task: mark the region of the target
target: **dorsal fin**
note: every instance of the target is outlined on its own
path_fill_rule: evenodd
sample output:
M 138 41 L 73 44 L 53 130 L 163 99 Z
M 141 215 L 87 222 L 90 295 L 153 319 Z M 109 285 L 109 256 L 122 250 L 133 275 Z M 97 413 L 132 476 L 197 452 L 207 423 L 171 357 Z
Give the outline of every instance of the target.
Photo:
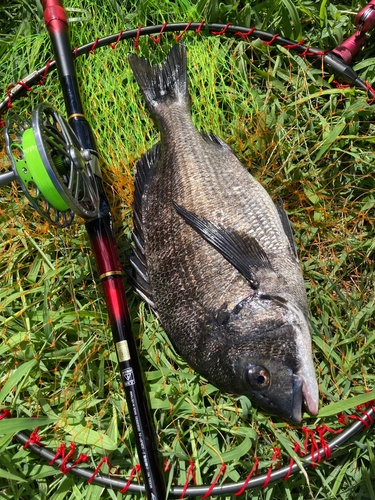
M 277 208 L 282 225 L 285 233 L 289 241 L 290 246 L 292 254 L 296 257 L 297 261 L 299 261 L 298 256 L 297 250 L 295 244 L 292 228 L 291 227 L 289 218 L 284 208 L 283 200 L 279 197 L 276 204 L 276 208 Z
M 225 149 L 229 151 L 234 155 L 235 155 L 235 153 L 231 147 L 222 139 L 218 136 L 213 133 L 214 132 L 209 132 L 207 133 L 203 131 L 200 132 L 202 137 L 207 143 L 212 145 L 213 144 L 217 146 Z

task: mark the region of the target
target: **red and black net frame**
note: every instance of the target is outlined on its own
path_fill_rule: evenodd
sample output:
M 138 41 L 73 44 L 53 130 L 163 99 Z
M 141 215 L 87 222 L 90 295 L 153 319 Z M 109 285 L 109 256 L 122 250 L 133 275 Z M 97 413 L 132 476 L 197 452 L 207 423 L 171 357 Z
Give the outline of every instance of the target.
M 57 69 L 64 97 L 69 123 L 78 137 L 82 147 L 98 158 L 97 146 L 90 126 L 84 115 L 74 64 L 74 58 L 108 45 L 114 50 L 121 40 L 134 38 L 136 50 L 139 37 L 145 35 L 159 35 L 154 41 L 159 42 L 161 35 L 168 32 L 179 33 L 177 42 L 187 30 L 204 35 L 231 35 L 258 38 L 268 45 L 280 45 L 314 61 L 349 84 L 366 91 L 371 102 L 375 97 L 374 91 L 368 83 L 361 80 L 349 65 L 365 41 L 365 33 L 375 26 L 375 0 L 371 1 L 357 16 L 355 22 L 357 29 L 354 35 L 330 53 L 306 46 L 303 40 L 297 43 L 284 37 L 252 28 L 214 23 L 178 23 L 138 28 L 108 36 L 72 50 L 70 46 L 66 14 L 60 0 L 42 0 L 45 19 L 52 43 L 55 59 L 39 70 L 34 72 L 16 84 L 7 87 L 7 96 L 0 104 L 0 118 L 12 107 L 12 102 L 26 94 L 35 84 L 40 84 L 53 69 Z M 141 466 L 144 484 L 124 480 L 89 469 L 74 466 L 74 462 L 60 457 L 21 431 L 14 437 L 41 457 L 73 474 L 99 485 L 135 493 L 146 494 L 149 499 L 158 500 L 166 499 L 166 491 L 161 463 L 157 452 L 156 441 L 129 315 L 122 278 L 122 274 L 109 204 L 103 188 L 100 172 L 98 168 L 94 172 L 100 195 L 100 208 L 98 217 L 85 223 L 95 257 L 106 300 L 121 373 Z M 257 461 L 248 479 L 237 483 L 215 486 L 218 476 L 212 485 L 171 487 L 169 497 L 213 495 L 236 493 L 240 494 L 245 490 L 287 478 L 301 468 L 292 460 L 288 466 L 272 471 L 272 466 L 266 474 L 250 478 L 256 470 Z M 375 415 L 374 407 L 372 402 L 363 413 L 363 417 L 351 417 L 358 420 L 345 430 L 335 431 L 338 435 L 327 444 L 321 434 L 320 447 L 316 446 L 309 455 L 306 451 L 302 458 L 302 467 L 308 467 L 325 458 L 360 431 L 370 425 Z

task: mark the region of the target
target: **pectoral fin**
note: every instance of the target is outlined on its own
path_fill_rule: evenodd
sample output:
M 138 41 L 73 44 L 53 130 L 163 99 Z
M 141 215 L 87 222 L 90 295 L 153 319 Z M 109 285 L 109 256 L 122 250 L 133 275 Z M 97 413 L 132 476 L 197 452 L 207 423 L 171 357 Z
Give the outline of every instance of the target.
M 205 218 L 188 211 L 173 201 L 173 203 L 177 212 L 185 221 L 189 225 L 210 244 L 229 262 L 247 279 L 253 289 L 259 288 L 259 282 L 256 278 L 257 270 L 261 268 L 274 271 L 266 254 L 255 238 L 247 235 L 241 234 L 234 230 L 224 228 L 212 223 Z

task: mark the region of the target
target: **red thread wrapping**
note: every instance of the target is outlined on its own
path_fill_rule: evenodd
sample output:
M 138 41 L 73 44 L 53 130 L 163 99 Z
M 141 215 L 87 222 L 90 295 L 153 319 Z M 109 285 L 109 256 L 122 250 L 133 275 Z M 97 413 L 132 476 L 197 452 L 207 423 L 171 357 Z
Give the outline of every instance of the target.
M 205 23 L 205 21 L 202 21 L 200 25 L 195 31 L 195 33 L 196 33 L 198 34 Z
M 160 39 L 161 36 L 164 30 L 168 23 L 166 21 L 162 27 L 160 32 L 157 38 L 156 38 L 151 35 L 150 36 L 149 34 L 150 38 L 152 38 L 155 43 L 159 43 Z
M 64 460 L 65 452 L 65 445 L 63 442 L 60 447 L 57 450 L 55 456 L 49 463 L 49 465 L 53 465 L 56 459 L 58 459 L 60 455 Z
M 336 86 L 336 88 L 340 89 L 342 89 L 350 87 L 352 86 L 349 84 L 342 84 L 338 81 L 335 79 L 334 78 L 333 82 Z
M 254 472 L 255 472 L 256 476 L 258 473 L 258 467 L 259 461 L 257 457 L 254 457 L 255 461 L 255 463 L 250 473 L 245 481 L 243 486 L 242 487 L 238 492 L 234 493 L 235 496 L 242 494 L 251 478 Z
M 246 37 L 252 34 L 256 29 L 256 27 L 255 27 L 251 29 L 246 33 L 236 32 L 235 35 L 240 35 L 245 38 Z
M 114 49 L 115 49 L 115 48 L 120 41 L 121 40 L 121 36 L 123 32 L 123 30 L 121 30 L 118 37 L 117 41 L 113 44 L 110 44 L 111 48 Z
M 302 45 L 306 42 L 305 41 L 303 38 L 301 41 L 295 44 L 291 45 L 283 45 L 283 47 L 287 49 L 291 49 L 296 47 L 300 45 Z
M 92 54 L 93 54 L 94 51 L 99 39 L 99 37 L 96 38 L 91 50 L 87 53 Z
M 218 32 L 211 32 L 212 34 L 217 35 L 223 35 L 227 29 L 231 24 L 232 23 L 228 23 L 222 31 Z M 202 498 L 204 498 L 203 496 Z
M 78 458 L 72 465 L 72 466 L 68 468 L 63 471 L 63 474 L 65 474 L 69 472 L 77 465 L 82 462 L 88 463 L 88 456 L 85 454 L 81 454 Z
M 40 443 L 40 437 L 38 434 L 38 427 L 31 433 L 30 438 L 25 444 L 22 449 L 26 449 L 29 445 L 30 444 L 39 444 L 41 447 L 44 444 Z
M 88 456 L 85 454 L 81 454 L 78 458 L 72 465 L 70 468 L 66 469 L 66 472 L 68 472 L 74 467 L 80 463 L 83 462 L 87 463 L 88 461 Z
M 221 474 L 223 471 L 223 475 L 225 475 L 226 466 L 223 462 L 220 470 L 209 489 L 205 495 L 201 497 L 203 499 L 208 497 L 213 489 Z
M 194 462 L 190 460 L 190 466 L 188 470 L 187 476 L 183 492 L 181 496 L 179 497 L 180 499 L 184 498 L 186 490 L 187 490 L 190 474 L 192 474 L 194 485 L 196 485 L 196 481 L 195 477 L 194 468 L 195 467 Z
M 312 463 L 313 461 L 312 467 L 315 467 L 320 463 L 321 459 L 320 451 L 314 436 L 314 431 L 310 430 L 303 426 L 302 430 L 306 433 L 305 446 L 305 455 L 307 455 L 308 443 L 308 436 L 311 435 L 311 440 L 312 444 L 311 449 Z M 314 456 L 315 450 L 317 453 L 317 461 L 315 464 L 315 454 Z
M 271 461 L 271 465 L 268 471 L 266 479 L 264 483 L 261 487 L 262 489 L 266 487 L 268 485 L 272 471 L 273 465 L 274 460 L 277 458 L 277 468 L 279 468 L 279 466 L 281 450 L 275 447 L 273 447 L 274 453 Z
M 47 63 L 45 71 L 41 79 L 38 84 L 41 85 L 43 85 L 48 72 L 49 67 L 50 63 L 54 61 L 54 59 L 50 60 Z
M 70 450 L 66 456 L 67 457 L 63 457 L 63 460 L 60 466 L 60 469 L 64 475 L 65 474 L 68 472 L 68 469 L 66 469 L 66 464 L 71 456 L 74 454 L 75 448 L 75 443 L 73 442 L 69 445 Z
M 351 419 L 359 420 L 360 421 L 364 424 L 366 430 L 369 425 L 369 423 L 364 419 L 358 416 L 353 415 L 349 415 L 348 418 Z
M 306 50 L 302 53 L 298 55 L 303 56 L 314 56 L 319 55 L 323 56 L 329 51 L 327 50 L 323 51 L 309 52 L 310 46 L 307 46 Z
M 344 424 L 346 424 L 346 418 L 344 414 L 340 412 L 339 414 L 338 412 L 338 422 Z
M 1 420 L 8 417 L 8 418 L 11 417 L 11 412 L 7 409 L 0 409 L 0 412 L 2 412 L 2 415 L 0 415 L 0 420 Z M 1 124 L 4 123 L 3 127 L 4 125 L 5 127 L 5 122 L 0 122 L 0 127 L 2 126 Z
M 370 103 L 368 104 L 371 105 L 374 103 L 375 99 L 375 92 L 373 88 L 369 85 L 367 81 L 364 81 L 364 82 L 366 86 L 367 90 L 372 92 L 374 97 L 372 99 Z
M 289 470 L 287 474 L 284 479 L 285 482 L 289 477 L 291 473 L 292 468 L 294 463 L 294 459 L 292 458 L 291 457 L 290 463 Z M 297 442 L 294 443 L 295 445 L 294 451 L 296 454 L 298 450 L 300 454 L 302 458 L 303 456 L 303 455 L 301 451 L 300 446 Z
M 310 54 L 309 53 L 310 46 L 308 45 L 304 52 L 298 55 L 302 56 L 300 57 L 304 57 Z
M 192 23 L 192 21 L 188 23 L 188 24 L 181 34 L 179 35 L 174 34 L 175 38 L 176 36 L 176 41 L 179 42 L 179 41 L 188 29 Z
M 109 468 L 109 473 L 114 467 L 116 470 L 116 474 L 118 474 L 118 468 L 110 464 L 108 457 L 103 457 L 103 458 L 99 464 L 91 477 L 88 481 L 89 485 L 93 481 L 96 475 L 99 471 L 103 464 L 103 463 L 107 463 Z
M 16 85 L 20 85 L 24 87 L 27 91 L 32 91 L 32 88 L 28 87 L 21 79 L 20 81 L 18 81 Z
M 275 40 L 275 39 L 281 35 L 277 34 L 276 35 L 275 34 L 271 40 L 267 42 L 263 40 L 261 40 L 262 42 L 263 43 L 267 45 L 271 45 Z
M 135 50 L 138 50 L 138 45 L 140 34 L 140 32 L 142 28 L 142 26 L 139 26 L 136 37 L 135 44 L 134 46 Z
M 135 465 L 130 475 L 129 479 L 127 483 L 123 489 L 118 492 L 123 493 L 125 493 L 129 487 L 132 478 L 136 471 L 138 477 L 141 467 L 140 465 Z
M 366 408 L 370 408 L 371 407 L 375 412 L 374 403 L 375 405 L 375 400 L 371 400 L 367 402 L 356 406 L 356 410 L 359 411 L 363 408 L 368 407 Z M 372 423 L 372 419 L 368 414 L 368 416 Z M 366 393 L 371 392 L 367 390 Z
M 8 98 L 7 109 L 9 109 L 13 107 L 12 103 L 11 102 L 11 97 L 9 89 L 15 87 L 13 86 L 15 85 L 11 84 L 6 87 L 6 91 Z
M 315 56 L 319 55 L 323 56 L 329 51 L 327 50 L 323 51 L 319 51 L 309 52 L 310 46 L 307 46 L 307 47 L 303 53 L 299 54 L 297 54 L 301 56 L 302 57 L 311 56 Z
M 350 419 L 361 421 L 365 427 L 365 429 L 367 429 L 369 425 L 373 423 L 373 418 L 364 410 L 362 409 L 365 407 L 369 408 L 371 407 L 375 412 L 374 404 L 374 400 L 373 400 L 366 403 L 359 405 L 357 405 L 356 410 L 362 413 L 368 418 L 369 422 L 368 422 L 364 419 L 358 416 L 354 415 L 348 415 L 347 418 Z M 346 424 L 346 418 L 344 414 L 339 412 L 338 417 L 338 422 Z M 371 89 L 372 92 L 374 92 L 374 97 L 370 103 L 371 105 L 375 99 L 375 93 L 371 87 L 365 82 L 368 86 L 367 89 Z M 365 391 L 368 392 L 370 391 Z
M 77 460 L 68 468 L 66 468 L 66 462 L 67 464 L 69 458 L 73 456 L 75 449 L 75 445 L 73 441 L 70 446 L 70 451 L 66 457 L 63 461 L 60 467 L 60 470 L 61 468 L 63 474 L 66 474 L 71 471 L 73 467 L 74 467 L 80 463 L 83 462 L 87 463 L 88 459 L 87 455 L 85 454 L 80 454 Z
M 78 50 L 78 46 L 76 46 L 74 51 L 73 58 L 76 58 Z
M 325 440 L 323 435 L 326 430 L 335 433 L 339 434 L 338 433 L 342 432 L 343 429 L 335 430 L 328 428 L 324 423 L 323 427 L 317 426 L 316 429 L 319 435 L 319 437 L 320 443 L 325 453 L 325 459 L 329 459 L 331 455 L 331 451 L 328 444 Z

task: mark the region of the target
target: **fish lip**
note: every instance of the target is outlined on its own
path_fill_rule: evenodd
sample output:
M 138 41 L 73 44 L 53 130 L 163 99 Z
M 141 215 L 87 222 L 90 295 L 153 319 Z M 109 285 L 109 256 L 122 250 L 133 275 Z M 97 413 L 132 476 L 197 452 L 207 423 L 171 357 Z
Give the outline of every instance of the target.
M 291 418 L 293 422 L 300 423 L 302 419 L 302 407 L 310 414 L 316 416 L 318 413 L 318 401 L 314 397 L 309 390 L 308 386 L 303 378 L 299 375 L 293 374 L 293 409 Z
M 304 400 L 304 406 L 305 406 L 308 413 L 314 416 L 316 416 L 317 415 L 319 410 L 318 405 L 319 407 L 319 402 L 317 398 L 314 398 L 314 396 L 309 389 L 308 386 L 304 380 L 302 387 L 302 392 Z
M 293 373 L 293 408 L 291 418 L 292 421 L 296 423 L 300 423 L 302 419 L 302 403 L 303 393 L 302 389 L 303 385 L 303 379 L 299 376 Z

